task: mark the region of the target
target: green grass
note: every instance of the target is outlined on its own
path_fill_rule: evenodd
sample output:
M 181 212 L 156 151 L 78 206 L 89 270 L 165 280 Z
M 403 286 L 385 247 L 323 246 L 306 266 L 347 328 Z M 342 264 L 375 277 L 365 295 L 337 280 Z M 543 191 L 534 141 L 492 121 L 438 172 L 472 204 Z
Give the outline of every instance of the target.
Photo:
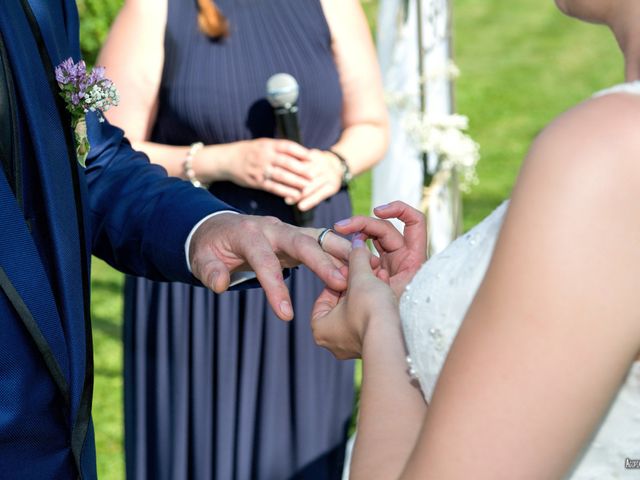
M 471 125 L 470 134 L 480 143 L 482 157 L 478 170 L 480 183 L 464 200 L 465 229 L 471 227 L 508 196 L 521 162 L 532 139 L 548 121 L 571 105 L 587 97 L 594 91 L 622 80 L 622 62 L 614 42 L 604 28 L 580 23 L 566 18 L 556 11 L 552 1 L 526 0 L 507 2 L 496 0 L 455 0 L 455 58 L 463 73 L 456 87 L 458 111 L 469 116 Z M 96 374 L 94 404 L 99 474 L 101 479 L 114 480 L 124 478 L 123 455 L 122 397 L 121 296 L 122 277 L 100 261 L 94 261 L 92 307 L 94 330 Z M 370 206 L 370 175 L 364 175 L 354 182 L 352 192 L 355 212 L 368 213 Z M 377 1 L 363 1 L 369 20 L 375 19 Z
M 457 84 L 458 111 L 470 116 L 470 134 L 480 143 L 482 157 L 478 170 L 480 184 L 465 198 L 464 207 L 465 228 L 469 228 L 480 220 L 508 195 L 522 160 L 531 141 L 541 128 L 558 114 L 597 90 L 622 80 L 623 76 L 621 57 L 612 37 L 603 27 L 588 25 L 566 17 L 559 13 L 551 1 L 525 0 L 507 3 L 496 0 L 456 0 L 455 5 L 455 55 L 462 72 Z
M 96 433 L 99 478 L 106 480 L 124 479 L 123 431 L 123 389 L 122 366 L 122 294 L 123 276 L 100 260 L 94 258 L 92 269 L 92 300 L 91 305 L 94 345 L 95 383 L 93 405 L 93 414 Z

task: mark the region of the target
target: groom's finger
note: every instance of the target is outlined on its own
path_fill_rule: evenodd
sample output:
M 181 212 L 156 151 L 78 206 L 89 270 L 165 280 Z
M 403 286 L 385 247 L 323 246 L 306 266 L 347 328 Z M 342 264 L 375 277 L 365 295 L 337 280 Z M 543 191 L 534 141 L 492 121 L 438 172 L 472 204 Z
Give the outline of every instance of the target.
M 322 249 L 330 255 L 333 263 L 347 278 L 341 267 L 348 263 L 349 256 L 351 251 L 351 242 L 345 238 L 335 233 L 330 232 L 325 237 L 322 244 Z M 375 269 L 380 267 L 381 263 L 380 258 L 376 255 L 371 255 L 371 267 Z
M 333 257 L 323 250 L 318 243 L 315 229 L 301 229 L 282 223 L 275 226 L 276 230 L 271 234 L 272 240 L 275 250 L 284 254 L 298 263 L 302 263 L 312 271 L 329 287 L 334 290 L 341 291 L 346 288 L 346 278 L 341 274 L 340 269 L 341 265 L 333 262 Z
M 229 288 L 230 278 L 229 271 L 224 263 L 219 260 L 216 256 L 212 254 L 211 258 L 198 260 L 193 267 L 193 274 L 197 279 L 201 281 L 203 285 L 216 293 L 220 293 L 224 292 Z
M 334 257 L 344 262 L 348 261 L 349 254 L 351 250 L 351 242 L 347 239 L 333 232 L 329 231 L 323 238 L 322 243 L 322 249 Z M 314 229 L 315 233 L 315 238 L 318 238 L 323 229 Z
M 238 248 L 239 252 L 256 274 L 257 279 L 264 290 L 268 301 L 277 316 L 283 320 L 291 320 L 293 317 L 293 310 L 289 292 L 284 282 L 282 268 L 278 259 L 274 252 L 272 247 L 267 238 L 259 231 L 254 231 L 249 235 L 245 235 L 239 243 Z
M 227 267 L 209 248 L 201 252 L 196 252 L 193 259 L 192 270 L 193 275 L 201 281 L 203 285 L 216 293 L 222 293 L 228 289 L 230 282 L 230 275 Z

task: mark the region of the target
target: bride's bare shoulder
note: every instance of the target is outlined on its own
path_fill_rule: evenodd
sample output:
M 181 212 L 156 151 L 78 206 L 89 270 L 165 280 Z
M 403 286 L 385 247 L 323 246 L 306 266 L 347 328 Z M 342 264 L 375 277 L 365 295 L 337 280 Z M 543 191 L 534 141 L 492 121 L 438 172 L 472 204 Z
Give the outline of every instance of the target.
M 524 169 L 542 167 L 549 173 L 574 173 L 578 170 L 587 171 L 609 170 L 613 165 L 627 172 L 640 174 L 640 95 L 626 92 L 615 92 L 591 98 L 563 113 L 547 126 L 534 141 L 525 161 Z

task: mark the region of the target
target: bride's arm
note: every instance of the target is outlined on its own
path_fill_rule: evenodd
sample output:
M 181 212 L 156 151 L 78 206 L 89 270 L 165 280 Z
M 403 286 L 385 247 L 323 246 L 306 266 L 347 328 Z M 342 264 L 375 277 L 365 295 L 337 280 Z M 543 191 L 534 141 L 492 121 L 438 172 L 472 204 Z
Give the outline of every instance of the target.
M 342 359 L 363 356 L 363 373 L 358 430 L 350 471 L 350 479 L 388 480 L 399 476 L 415 443 L 423 421 L 426 405 L 419 390 L 411 384 L 406 370 L 404 345 L 401 332 L 396 298 L 388 283 L 390 274 L 385 270 L 374 274 L 370 266 L 371 255 L 362 241 L 363 235 L 359 234 L 354 237 L 353 249 L 349 257 L 348 288 L 346 292 L 341 293 L 325 289 L 316 301 L 312 315 L 312 327 L 316 342 Z
M 379 325 L 371 325 L 365 337 L 362 354 L 363 370 L 358 428 L 350 474 L 352 480 L 364 479 L 368 480 L 397 478 L 401 472 L 417 439 L 426 409 L 426 404 L 419 389 L 411 383 L 407 371 L 406 356 L 397 309 L 386 312 L 382 311 L 378 314 Z
M 594 99 L 570 111 L 549 127 L 533 145 L 516 187 L 491 265 L 456 339 L 439 380 L 422 431 L 402 478 L 439 479 L 549 479 L 562 477 L 592 433 L 623 380 L 640 347 L 640 297 L 637 290 L 640 273 L 640 163 L 640 98 L 621 94 Z

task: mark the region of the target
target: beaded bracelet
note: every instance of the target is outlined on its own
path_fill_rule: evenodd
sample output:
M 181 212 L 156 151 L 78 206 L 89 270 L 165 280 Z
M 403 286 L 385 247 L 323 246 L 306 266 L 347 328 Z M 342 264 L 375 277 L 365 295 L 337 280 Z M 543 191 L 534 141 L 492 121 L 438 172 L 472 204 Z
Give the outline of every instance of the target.
M 207 188 L 207 186 L 201 183 L 196 177 L 195 173 L 193 169 L 193 161 L 196 155 L 205 145 L 201 142 L 196 142 L 191 144 L 188 152 L 184 160 L 183 165 L 183 170 L 186 177 L 195 187 L 202 188 Z
M 409 376 L 412 381 L 419 381 L 419 377 L 413 361 L 411 357 L 408 354 L 406 357 L 407 368 L 407 372 Z

